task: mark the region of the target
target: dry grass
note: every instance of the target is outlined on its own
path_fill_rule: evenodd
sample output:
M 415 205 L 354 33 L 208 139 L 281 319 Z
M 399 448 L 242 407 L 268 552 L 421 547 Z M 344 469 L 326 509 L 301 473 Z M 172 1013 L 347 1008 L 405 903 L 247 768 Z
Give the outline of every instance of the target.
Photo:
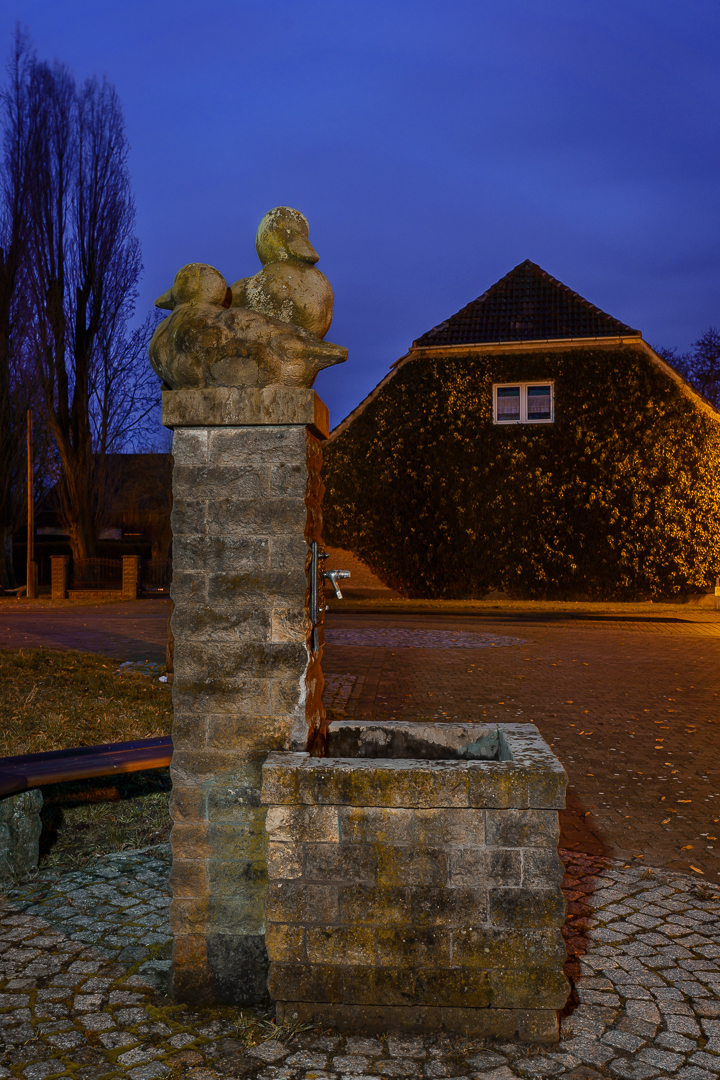
M 338 601 L 326 589 L 326 601 L 331 611 L 340 614 L 344 611 L 380 611 L 387 614 L 422 611 L 452 614 L 506 615 L 511 616 L 541 614 L 607 618 L 611 616 L 654 618 L 674 618 L 712 623 L 720 623 L 720 613 L 714 609 L 714 596 L 706 604 L 661 602 L 634 602 L 511 600 L 486 599 L 482 600 L 458 600 L 370 598 L 358 599 L 348 596 L 342 601 Z
M 119 662 L 95 654 L 51 651 L 40 649 L 0 649 L 0 756 L 7 756 L 170 735 L 172 711 L 169 686 L 138 674 L 115 675 Z
M 110 778 L 106 781 L 88 781 L 71 784 L 48 785 L 43 788 L 45 803 L 42 811 L 43 829 L 41 840 L 41 869 L 80 867 L 100 854 L 136 849 L 168 841 L 171 825 L 168 805 L 170 781 L 167 769 L 150 772 Z

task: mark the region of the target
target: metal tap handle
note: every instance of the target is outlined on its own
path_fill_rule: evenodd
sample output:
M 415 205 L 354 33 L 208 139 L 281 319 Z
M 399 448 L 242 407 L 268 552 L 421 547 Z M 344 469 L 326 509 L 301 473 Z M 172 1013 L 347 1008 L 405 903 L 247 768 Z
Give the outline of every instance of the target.
M 322 574 L 323 579 L 330 581 L 334 590 L 337 599 L 343 599 L 342 593 L 337 583 L 339 579 L 349 579 L 351 575 L 349 571 L 339 570 L 331 570 L 329 571 L 323 571 Z

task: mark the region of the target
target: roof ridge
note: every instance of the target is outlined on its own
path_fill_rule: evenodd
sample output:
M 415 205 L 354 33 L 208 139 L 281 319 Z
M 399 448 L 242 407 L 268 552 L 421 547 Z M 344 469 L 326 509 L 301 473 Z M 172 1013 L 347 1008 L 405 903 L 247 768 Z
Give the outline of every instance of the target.
M 481 295 L 414 341 L 413 346 L 453 344 L 476 344 L 495 341 L 534 340 L 611 336 L 630 334 L 640 336 L 640 332 L 614 318 L 554 277 L 527 258 L 511 270 Z

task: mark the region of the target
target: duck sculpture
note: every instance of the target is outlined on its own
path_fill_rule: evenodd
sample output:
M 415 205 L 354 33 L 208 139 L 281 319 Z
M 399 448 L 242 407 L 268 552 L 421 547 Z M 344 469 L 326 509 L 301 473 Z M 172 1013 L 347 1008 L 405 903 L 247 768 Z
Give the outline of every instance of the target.
M 346 348 L 322 340 L 332 318 L 332 290 L 326 278 L 313 266 L 318 257 L 307 238 L 308 226 L 304 216 L 289 208 L 277 208 L 266 215 L 258 230 L 257 251 L 267 262 L 255 278 L 244 279 L 229 289 L 223 275 L 211 265 L 190 263 L 179 270 L 171 288 L 154 302 L 156 306 L 173 312 L 156 329 L 149 346 L 150 363 L 169 389 L 219 387 L 312 386 L 318 371 L 347 359 Z M 275 266 L 285 266 L 292 271 L 284 277 Z
M 327 279 L 315 266 L 319 257 L 309 240 L 309 228 L 307 220 L 299 211 L 286 207 L 276 207 L 267 213 L 261 222 L 256 235 L 256 251 L 264 268 L 252 277 L 241 279 L 232 285 L 232 305 L 249 308 L 301 327 L 321 340 L 329 330 L 332 319 L 333 292 Z

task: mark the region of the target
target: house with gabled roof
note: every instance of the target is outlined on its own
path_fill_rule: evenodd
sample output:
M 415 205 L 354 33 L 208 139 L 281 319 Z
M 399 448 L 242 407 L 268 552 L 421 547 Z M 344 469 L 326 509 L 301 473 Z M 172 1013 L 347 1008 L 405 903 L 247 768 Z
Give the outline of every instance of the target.
M 720 570 L 720 414 L 644 341 L 641 333 L 598 308 L 527 259 L 467 306 L 417 338 L 376 387 L 331 433 L 324 450 L 326 540 L 361 557 L 384 582 L 408 596 L 481 596 L 499 588 L 513 596 L 620 598 L 654 598 L 700 591 Z

